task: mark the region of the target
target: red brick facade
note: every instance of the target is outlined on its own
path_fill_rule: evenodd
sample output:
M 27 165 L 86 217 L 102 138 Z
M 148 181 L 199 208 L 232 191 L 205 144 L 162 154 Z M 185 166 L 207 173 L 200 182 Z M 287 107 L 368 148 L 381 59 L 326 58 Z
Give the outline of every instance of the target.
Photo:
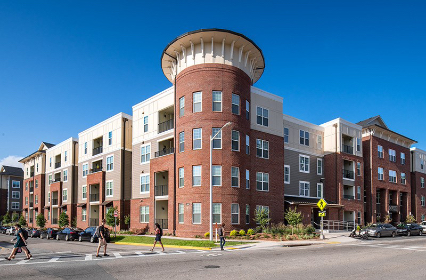
M 40 213 L 44 213 L 45 197 L 45 174 L 40 174 L 33 177 L 24 180 L 23 185 L 24 188 L 23 193 L 23 210 L 24 208 L 23 214 L 28 213 L 28 217 L 27 222 L 28 226 L 32 227 L 36 227 L 36 217 L 35 212 Z M 32 195 L 30 194 L 30 181 L 34 186 Z M 25 197 L 28 197 L 28 205 L 24 205 L 26 200 Z M 37 205 L 35 202 L 35 197 L 37 194 L 38 200 Z M 26 184 L 28 184 L 28 189 L 25 188 Z M 30 200 L 31 195 L 34 199 Z M 33 204 L 32 210 L 31 207 L 32 202 Z M 32 213 L 32 217 L 30 217 L 30 213 Z M 32 222 L 30 223 L 31 218 L 32 218 Z
M 424 181 L 426 181 L 426 174 L 418 172 L 412 172 L 411 175 L 411 186 L 412 192 L 411 199 L 412 209 L 412 213 L 415 217 L 418 222 L 420 222 L 425 219 L 426 215 L 426 206 L 422 206 L 421 204 L 421 200 L 422 196 L 426 199 L 426 189 L 425 187 L 426 183 L 424 183 L 423 187 L 422 189 L 421 180 L 422 177 Z

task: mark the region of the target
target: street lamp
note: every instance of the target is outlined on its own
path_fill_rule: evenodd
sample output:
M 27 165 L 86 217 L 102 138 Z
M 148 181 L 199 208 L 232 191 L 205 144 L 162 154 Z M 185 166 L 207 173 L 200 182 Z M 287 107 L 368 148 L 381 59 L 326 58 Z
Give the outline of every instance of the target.
M 209 240 L 212 241 L 213 241 L 213 194 L 212 175 L 212 156 L 213 144 L 212 146 L 213 141 L 222 130 L 223 129 L 227 126 L 231 124 L 231 122 L 227 122 L 226 124 L 222 126 L 214 136 L 210 136 L 210 218 L 209 223 L 210 221 L 209 236 Z

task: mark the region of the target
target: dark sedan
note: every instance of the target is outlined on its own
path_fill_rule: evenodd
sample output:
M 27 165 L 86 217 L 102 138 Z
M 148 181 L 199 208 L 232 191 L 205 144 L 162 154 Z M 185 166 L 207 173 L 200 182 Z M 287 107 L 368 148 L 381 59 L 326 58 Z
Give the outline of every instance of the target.
M 57 229 L 49 228 L 45 230 L 46 231 L 41 232 L 40 237 L 42 240 L 43 238 L 50 239 L 55 239 L 57 235 L 58 230 Z
M 413 223 L 411 224 L 399 224 L 397 227 L 397 233 L 400 235 L 405 235 L 409 236 L 414 235 L 422 235 L 422 228 L 420 225 Z
M 365 231 L 368 235 L 369 236 L 380 238 L 380 237 L 389 236 L 395 237 L 398 229 L 390 224 L 372 224 L 372 225 L 362 231 Z
M 57 232 L 56 239 L 57 240 L 64 240 L 69 241 L 78 240 L 80 230 L 70 228 L 66 228 Z
M 41 237 L 40 236 L 41 231 L 35 228 L 34 228 L 30 230 L 29 229 L 28 233 L 31 238 Z
M 83 231 L 79 233 L 79 237 L 78 239 L 80 242 L 85 241 L 89 241 L 93 243 L 96 242 L 98 242 L 98 237 L 95 236 L 96 230 L 97 227 L 88 227 Z M 108 229 L 106 227 L 105 229 L 105 237 L 107 242 L 111 241 L 110 240 L 110 234 Z

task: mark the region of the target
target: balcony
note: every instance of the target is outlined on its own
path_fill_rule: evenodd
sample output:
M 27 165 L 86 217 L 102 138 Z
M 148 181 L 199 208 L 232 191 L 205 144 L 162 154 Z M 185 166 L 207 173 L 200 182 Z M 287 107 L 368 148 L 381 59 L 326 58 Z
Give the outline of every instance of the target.
M 29 205 L 30 208 L 33 208 L 34 204 L 33 202 L 30 202 Z
M 54 182 L 60 182 L 61 180 L 61 178 L 59 177 L 55 177 L 53 181 Z
M 345 194 L 342 196 L 346 199 L 350 199 L 354 200 L 355 198 L 355 196 L 353 195 L 349 195 Z
M 155 157 L 159 157 L 164 156 L 169 154 L 173 154 L 174 152 L 174 147 L 166 149 L 165 149 L 155 152 Z
M 158 185 L 160 186 L 155 186 L 155 196 L 167 196 L 168 194 L 168 185 Z
M 99 194 L 90 194 L 89 197 L 89 202 L 99 202 Z
M 343 178 L 345 179 L 349 179 L 353 180 L 355 179 L 355 175 L 354 171 L 347 170 L 343 170 Z
M 61 166 L 61 162 L 56 162 L 55 164 L 55 168 L 60 168 Z
M 92 169 L 90 169 L 90 173 L 92 174 L 95 173 L 102 171 L 103 171 L 103 167 L 101 165 L 100 167 L 96 167 Z
M 353 150 L 354 142 L 354 138 L 346 135 L 342 135 L 342 152 L 349 154 L 354 154 L 354 148 Z
M 353 147 L 348 145 L 343 144 L 343 152 L 349 154 L 353 154 Z
M 57 206 L 58 204 L 58 199 L 52 199 L 52 205 L 53 205 Z
M 30 177 L 34 177 L 34 172 L 31 172 L 30 175 Z
M 52 224 L 58 224 L 58 219 L 57 218 L 53 218 L 52 220 Z
M 34 191 L 34 187 L 30 187 L 29 189 L 30 193 L 33 193 Z
M 93 149 L 92 154 L 94 156 L 99 154 L 103 152 L 103 146 L 99 146 L 99 147 Z
M 170 130 L 174 128 L 174 121 L 175 120 L 171 119 L 169 120 L 168 120 L 158 124 L 158 133 L 160 133 Z

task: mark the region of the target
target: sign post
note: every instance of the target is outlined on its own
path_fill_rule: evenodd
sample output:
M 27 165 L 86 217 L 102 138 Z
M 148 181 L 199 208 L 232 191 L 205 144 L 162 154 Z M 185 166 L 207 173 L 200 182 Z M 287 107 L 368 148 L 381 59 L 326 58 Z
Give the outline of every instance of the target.
M 118 216 L 118 211 L 114 211 L 114 237 L 116 237 L 116 220 Z
M 318 202 L 317 205 L 321 211 L 319 213 L 320 218 L 321 216 L 321 221 L 320 228 L 321 232 L 320 239 L 324 239 L 323 223 L 323 219 L 325 215 L 325 211 L 323 211 L 327 205 L 326 201 L 323 198 L 322 191 L 321 193 L 321 198 Z

